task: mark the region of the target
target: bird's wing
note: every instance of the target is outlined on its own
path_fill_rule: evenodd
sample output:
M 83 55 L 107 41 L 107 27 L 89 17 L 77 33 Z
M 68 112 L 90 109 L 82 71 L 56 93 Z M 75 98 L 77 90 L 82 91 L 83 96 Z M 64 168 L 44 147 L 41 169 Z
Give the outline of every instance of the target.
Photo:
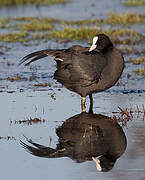
M 73 81 L 75 82 L 80 81 L 81 85 L 84 86 L 88 86 L 94 83 L 95 82 L 97 83 L 101 78 L 101 74 L 103 70 L 106 66 L 107 65 L 107 61 L 105 57 L 100 53 L 95 54 L 97 53 L 92 54 L 87 52 L 83 52 L 83 53 L 78 56 L 79 55 L 73 57 L 73 68 L 71 74 L 72 74 L 71 79 L 72 83 Z M 75 59 L 76 57 L 76 61 Z
M 65 148 L 59 149 L 55 149 L 48 147 L 35 143 L 31 140 L 26 140 L 32 145 L 29 145 L 20 140 L 20 143 L 24 149 L 33 155 L 36 156 L 48 158 L 54 158 L 63 157 L 68 154 L 67 153 L 67 152 Z
M 62 61 L 62 59 L 58 56 L 60 56 L 63 51 L 64 53 L 64 49 L 56 50 L 54 50 L 47 49 L 43 50 L 37 51 L 27 55 L 20 60 L 19 65 L 20 65 L 24 63 L 26 64 L 24 65 L 28 65 L 35 61 L 45 57 L 50 56 L 56 58 L 58 58 L 56 59 Z

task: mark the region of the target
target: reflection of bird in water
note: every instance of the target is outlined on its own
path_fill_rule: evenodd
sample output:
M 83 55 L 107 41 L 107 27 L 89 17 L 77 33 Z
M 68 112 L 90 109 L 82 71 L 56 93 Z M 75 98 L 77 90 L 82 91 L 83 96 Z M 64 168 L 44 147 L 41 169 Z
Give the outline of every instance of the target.
M 77 162 L 82 162 L 93 159 L 96 163 L 96 166 L 99 171 L 108 171 L 112 169 L 116 160 L 124 153 L 127 144 L 126 137 L 122 129 L 118 123 L 113 121 L 111 118 L 100 114 L 94 114 L 90 110 L 89 113 L 82 113 L 74 116 L 66 120 L 60 127 L 56 129 L 56 133 L 59 138 L 58 143 L 56 149 L 55 149 L 38 144 L 35 143 L 31 140 L 26 140 L 31 144 L 29 145 L 21 141 L 20 140 L 21 144 L 27 151 L 36 156 L 50 158 L 69 157 Z
M 80 45 L 73 46 L 68 49 L 61 49 L 57 50 L 47 49 L 39 51 L 29 54 L 22 59 L 19 64 L 25 63 L 28 65 L 33 62 L 39 59 L 43 58 L 47 56 L 52 56 L 57 63 L 57 69 L 53 77 L 59 82 L 63 84 L 66 88 L 79 94 L 82 98 L 82 111 L 85 112 L 85 98 L 88 94 L 92 99 L 92 93 L 99 92 L 107 89 L 113 86 L 117 81 L 121 75 L 124 67 L 124 62 L 123 58 L 121 54 L 113 45 L 108 36 L 103 34 L 99 34 L 93 38 L 93 43 L 90 49 L 85 47 L 79 46 Z

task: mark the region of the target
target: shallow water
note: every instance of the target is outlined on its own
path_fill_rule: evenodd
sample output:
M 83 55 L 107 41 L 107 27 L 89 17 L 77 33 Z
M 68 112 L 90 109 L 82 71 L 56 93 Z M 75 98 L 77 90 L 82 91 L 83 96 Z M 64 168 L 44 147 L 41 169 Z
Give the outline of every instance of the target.
M 70 20 L 74 20 L 91 18 L 94 16 L 101 18 L 105 18 L 108 13 L 113 12 L 119 13 L 122 12 L 122 13 L 127 12 L 134 12 L 139 13 L 144 12 L 144 6 L 136 7 L 124 7 L 120 0 L 115 0 L 117 1 L 111 0 L 102 0 L 99 2 L 95 0 L 89 0 L 91 1 L 85 0 L 70 0 L 68 4 L 62 5 L 56 5 L 48 7 L 43 6 L 43 7 L 30 6 L 22 7 L 17 8 L 17 7 L 10 8 L 6 8 L 2 7 L 0 10 L 0 15 L 3 17 L 8 17 L 6 16 L 13 17 L 29 16 L 36 17 L 49 17 L 63 19 Z
M 24 136 L 36 143 L 55 149 L 60 140 L 56 133 L 56 129 L 61 126 L 70 118 L 81 113 L 80 98 L 77 94 L 71 92 L 63 87 L 53 79 L 53 74 L 55 70 L 55 62 L 50 58 L 46 58 L 42 61 L 33 64 L 31 68 L 22 66 L 18 67 L 17 65 L 20 59 L 25 55 L 31 52 L 42 49 L 47 47 L 52 48 L 60 48 L 69 47 L 73 44 L 78 43 L 86 46 L 88 42 L 70 42 L 66 44 L 60 44 L 54 41 L 49 41 L 49 44 L 46 43 L 35 46 L 28 47 L 18 44 L 4 44 L 12 49 L 8 50 L 2 50 L 6 53 L 0 56 L 0 78 L 4 78 L 0 82 L 0 144 L 0 155 L 1 161 L 0 165 L 1 173 L 1 179 L 33 179 L 38 180 L 43 179 L 78 180 L 83 179 L 116 180 L 145 180 L 145 147 L 144 143 L 145 139 L 145 125 L 142 106 L 145 99 L 145 78 L 137 75 L 132 71 L 144 65 L 137 66 L 127 63 L 124 71 L 118 83 L 110 89 L 104 92 L 93 95 L 94 99 L 94 114 L 100 114 L 109 117 L 113 117 L 115 111 L 119 111 L 118 106 L 122 109 L 131 108 L 134 110 L 133 116 L 122 128 L 122 122 L 119 122 L 120 128 L 124 131 L 127 141 L 127 146 L 123 154 L 119 157 L 111 170 L 107 172 L 100 172 L 96 170 L 95 162 L 88 160 L 78 163 L 67 156 L 57 158 L 49 158 L 39 157 L 32 155 L 20 144 L 20 140 L 29 145 L 31 145 Z M 143 13 L 144 7 L 135 7 L 131 8 L 123 6 L 119 0 L 99 1 L 92 0 L 78 1 L 75 0 L 65 5 L 57 5 L 49 7 L 45 7 L 37 8 L 28 6 L 24 8 L 1 8 L 0 15 L 4 17 L 9 16 L 39 16 L 54 17 L 62 19 L 78 19 L 93 18 L 93 15 L 103 18 L 110 12 L 134 12 Z M 11 76 L 21 75 L 28 80 L 23 80 L 11 82 L 5 79 Z M 38 87 L 33 85 L 41 82 L 49 82 L 52 87 Z M 28 121 L 25 121 L 31 118 L 38 118 L 42 121 L 36 123 Z M 37 77 L 32 82 L 27 79 L 32 75 Z M 144 27 L 143 24 L 140 30 L 140 26 L 134 27 L 137 29 L 142 32 Z M 89 108 L 89 100 L 87 97 L 87 113 Z M 138 113 L 136 104 L 142 112 Z M 131 77 L 127 78 L 128 73 Z M 106 132 L 110 133 L 108 128 Z M 141 44 L 138 48 L 142 48 Z M 128 54 L 125 58 L 129 58 Z M 118 138 L 117 144 L 120 140 Z

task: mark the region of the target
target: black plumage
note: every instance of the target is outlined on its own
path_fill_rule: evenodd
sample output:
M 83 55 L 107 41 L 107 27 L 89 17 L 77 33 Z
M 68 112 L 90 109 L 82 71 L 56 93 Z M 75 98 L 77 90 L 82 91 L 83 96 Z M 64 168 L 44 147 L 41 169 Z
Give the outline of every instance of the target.
M 47 49 L 35 52 L 30 54 L 26 56 L 21 60 L 19 64 L 25 63 L 26 66 L 33 62 L 39 59 L 43 58 L 47 56 L 52 56 L 57 63 L 57 69 L 54 75 L 54 78 L 61 83 L 68 89 L 77 93 L 82 97 L 82 110 L 85 111 L 85 97 L 89 94 L 91 98 L 92 93 L 103 91 L 113 86 L 117 81 L 121 75 L 124 67 L 124 60 L 120 52 L 113 45 L 108 36 L 102 34 L 98 34 L 93 40 L 93 44 L 90 49 L 88 47 L 84 47 L 77 45 L 71 47 L 67 49 L 62 49 L 58 50 L 54 49 Z
M 30 153 L 35 156 L 49 158 L 55 158 L 68 157 L 79 163 L 92 160 L 92 156 L 95 163 L 96 161 L 96 166 L 99 171 L 107 171 L 111 170 L 114 166 L 118 158 L 122 156 L 126 149 L 127 144 L 127 140 L 124 132 L 120 125 L 116 122 L 110 117 L 99 114 L 94 114 L 91 106 L 89 113 L 83 112 L 72 117 L 64 121 L 64 123 L 56 129 L 56 133 L 58 137 L 58 142 L 55 148 L 48 147 L 40 144 L 38 144 L 27 138 L 26 137 L 27 142 L 20 141 L 20 143 L 24 149 Z

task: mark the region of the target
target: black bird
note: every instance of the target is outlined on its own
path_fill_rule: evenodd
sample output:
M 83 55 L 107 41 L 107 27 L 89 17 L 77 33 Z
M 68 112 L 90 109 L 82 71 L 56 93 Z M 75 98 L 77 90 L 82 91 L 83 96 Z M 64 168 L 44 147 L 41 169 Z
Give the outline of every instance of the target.
M 89 113 L 83 112 L 72 117 L 66 120 L 61 126 L 56 129 L 56 133 L 58 137 L 58 143 L 55 148 L 48 147 L 40 144 L 38 144 L 27 138 L 27 144 L 20 140 L 21 146 L 25 149 L 30 153 L 35 156 L 49 158 L 53 158 L 68 157 L 79 163 L 92 160 L 93 159 L 95 161 L 97 170 L 102 171 L 107 171 L 111 170 L 114 166 L 116 161 L 125 151 L 127 144 L 126 137 L 120 125 L 111 118 L 100 114 L 94 114 L 90 110 Z
M 47 49 L 39 51 L 29 54 L 22 59 L 19 64 L 25 63 L 26 66 L 33 62 L 39 59 L 43 58 L 47 56 L 52 56 L 57 63 L 57 69 L 53 77 L 59 82 L 63 84 L 66 88 L 79 94 L 82 98 L 81 104 L 82 106 L 82 111 L 85 112 L 85 98 L 88 94 L 92 100 L 92 93 L 103 91 L 113 86 L 117 82 L 121 75 L 124 67 L 124 60 L 122 54 L 114 46 L 108 36 L 104 34 L 99 34 L 93 38 L 93 43 L 90 48 L 77 45 L 71 47 L 67 49 Z

